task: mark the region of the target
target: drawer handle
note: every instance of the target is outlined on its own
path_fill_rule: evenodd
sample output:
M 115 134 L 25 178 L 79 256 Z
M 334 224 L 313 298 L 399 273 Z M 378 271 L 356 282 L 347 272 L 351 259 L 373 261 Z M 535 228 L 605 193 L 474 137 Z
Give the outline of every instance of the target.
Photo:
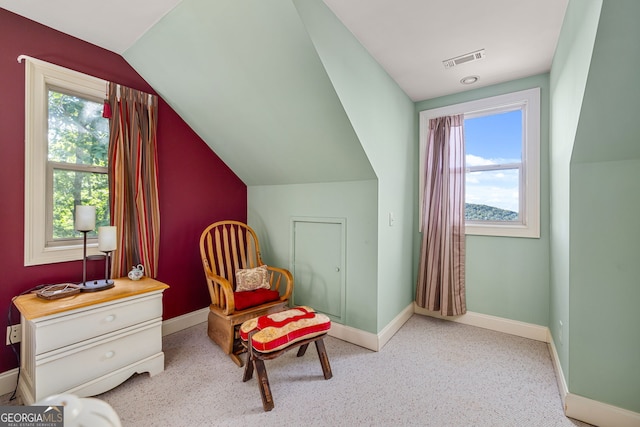
M 116 319 L 115 318 L 116 316 L 112 314 L 112 315 L 107 316 L 104 320 L 106 321 L 104 322 L 111 322 Z
M 106 359 L 110 359 L 110 358 L 114 357 L 115 353 L 114 351 L 110 351 L 106 353 L 105 356 Z

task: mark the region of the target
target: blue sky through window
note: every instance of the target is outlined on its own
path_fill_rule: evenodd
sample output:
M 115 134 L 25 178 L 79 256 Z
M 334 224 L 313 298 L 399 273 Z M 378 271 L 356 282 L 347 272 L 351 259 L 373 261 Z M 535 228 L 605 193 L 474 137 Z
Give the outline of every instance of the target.
M 512 163 L 522 163 L 522 110 L 516 110 L 501 113 L 465 119 L 465 157 L 467 167 L 486 165 L 494 165 Z M 466 173 L 466 203 L 481 204 L 517 212 L 519 211 L 519 173 L 518 169 L 475 172 Z
M 521 162 L 522 144 L 522 110 L 517 110 L 504 113 L 465 119 L 464 123 L 465 141 L 465 151 L 467 156 L 471 155 L 486 160 L 492 160 L 491 164 Z

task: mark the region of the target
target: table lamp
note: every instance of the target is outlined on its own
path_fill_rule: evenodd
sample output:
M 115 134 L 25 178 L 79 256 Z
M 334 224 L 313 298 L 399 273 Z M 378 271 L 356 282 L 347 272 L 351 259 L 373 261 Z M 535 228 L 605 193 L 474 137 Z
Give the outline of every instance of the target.
M 98 250 L 105 253 L 105 282 L 113 284 L 113 280 L 109 280 L 109 272 L 110 260 L 111 252 L 117 248 L 117 230 L 115 226 L 103 226 L 98 228 Z
M 87 233 L 95 229 L 95 206 L 77 205 L 75 209 L 75 229 L 83 233 L 83 278 L 81 292 L 93 292 L 108 289 L 114 286 L 113 280 L 107 280 L 107 266 L 105 269 L 105 279 L 87 282 L 86 277 L 87 245 Z M 115 230 L 106 232 L 109 238 L 113 235 L 112 243 L 108 237 L 103 244 L 103 248 L 106 248 L 110 252 L 115 249 Z M 105 261 L 108 264 L 108 254 Z

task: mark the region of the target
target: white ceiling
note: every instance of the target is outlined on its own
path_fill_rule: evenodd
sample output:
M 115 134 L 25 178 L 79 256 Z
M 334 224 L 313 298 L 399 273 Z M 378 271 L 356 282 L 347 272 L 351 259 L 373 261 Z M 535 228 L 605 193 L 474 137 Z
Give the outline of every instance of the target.
M 546 72 L 550 68 L 568 0 L 323 0 L 327 5 L 414 102 Z M 0 0 L 1 7 L 119 54 L 123 53 L 168 12 L 182 0 L 58 0 L 54 1 L 32 0 Z M 474 51 L 485 48 L 486 55 L 484 59 L 445 69 L 442 61 Z M 460 84 L 461 78 L 472 75 L 479 76 L 479 81 L 471 86 Z
M 323 0 L 333 12 L 408 95 L 415 101 L 423 100 L 546 72 L 550 69 L 568 0 Z M 484 59 L 445 70 L 442 61 L 484 48 L 487 54 Z M 480 77 L 478 82 L 470 86 L 461 84 L 461 78 L 473 75 Z
M 0 0 L 0 7 L 75 37 L 120 54 L 132 45 L 149 29 L 183 0 L 25 0 Z

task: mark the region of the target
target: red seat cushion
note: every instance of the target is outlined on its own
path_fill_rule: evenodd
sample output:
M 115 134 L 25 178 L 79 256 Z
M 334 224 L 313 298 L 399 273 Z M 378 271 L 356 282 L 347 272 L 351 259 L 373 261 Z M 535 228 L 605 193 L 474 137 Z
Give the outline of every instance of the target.
M 234 301 L 236 310 L 241 310 L 259 305 L 264 303 L 278 300 L 280 296 L 279 292 L 275 290 L 265 289 L 258 289 L 253 291 L 248 291 L 234 292 Z
M 251 344 L 257 351 L 265 353 L 279 350 L 299 341 L 326 333 L 331 328 L 331 321 L 326 315 L 314 312 L 312 308 L 302 306 L 280 312 L 258 317 L 244 322 L 240 328 L 240 335 L 243 340 L 247 341 L 251 332 L 257 330 L 252 336 Z

